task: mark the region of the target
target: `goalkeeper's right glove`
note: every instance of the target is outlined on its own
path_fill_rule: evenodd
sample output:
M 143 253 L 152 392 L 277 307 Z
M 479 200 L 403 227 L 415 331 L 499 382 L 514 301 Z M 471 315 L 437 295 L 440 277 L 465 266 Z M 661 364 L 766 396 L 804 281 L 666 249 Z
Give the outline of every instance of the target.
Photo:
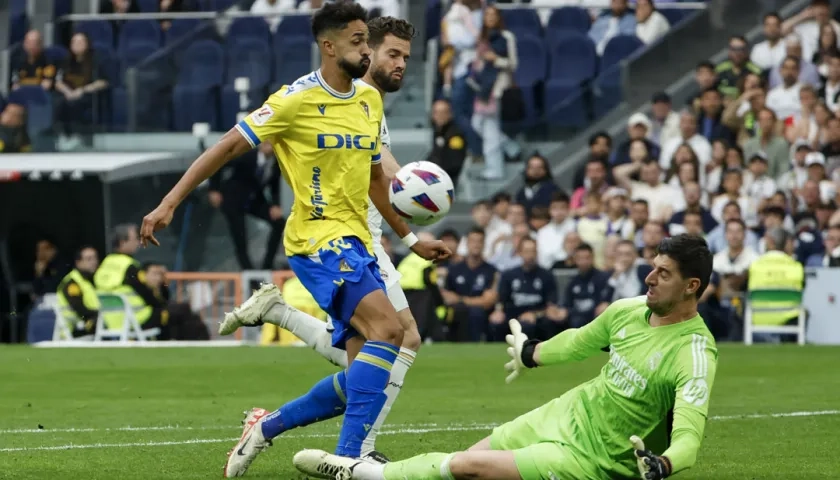
M 506 378 L 506 383 L 510 383 L 518 377 L 521 371 L 527 368 L 533 368 L 538 366 L 533 357 L 536 346 L 540 341 L 535 339 L 529 339 L 522 331 L 520 323 L 515 319 L 510 319 L 509 324 L 511 334 L 506 335 L 506 341 L 508 344 L 507 352 L 511 359 L 508 363 L 505 364 L 505 370 L 510 373 Z
M 672 469 L 669 459 L 663 456 L 658 456 L 646 449 L 641 438 L 635 435 L 630 438 L 634 450 L 641 480 L 660 480 L 669 476 Z

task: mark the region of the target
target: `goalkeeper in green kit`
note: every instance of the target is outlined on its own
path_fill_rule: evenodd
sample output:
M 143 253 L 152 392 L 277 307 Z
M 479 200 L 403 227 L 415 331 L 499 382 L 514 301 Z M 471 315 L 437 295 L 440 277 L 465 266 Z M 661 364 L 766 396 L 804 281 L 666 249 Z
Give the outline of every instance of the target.
M 661 241 L 650 274 L 646 279 L 647 295 L 613 302 L 601 315 L 583 328 L 567 330 L 545 342 L 526 338 L 517 320 L 510 320 L 511 335 L 506 336 L 512 361 L 505 365 L 510 383 L 527 369 L 579 361 L 598 354 L 608 345 L 609 360 L 596 378 L 570 390 L 558 398 L 499 427 L 467 451 L 452 453 L 430 453 L 378 466 L 358 459 L 337 456 L 318 450 L 302 450 L 293 459 L 298 469 L 313 477 L 346 480 L 435 480 L 439 479 L 532 480 L 643 478 L 649 480 L 662 479 L 693 466 L 702 440 L 718 355 L 713 337 L 697 312 L 697 301 L 709 283 L 712 272 L 712 257 L 705 240 L 698 236 L 680 235 Z M 642 439 L 651 438 L 663 424 L 670 432 L 670 444 L 664 452 L 647 451 Z

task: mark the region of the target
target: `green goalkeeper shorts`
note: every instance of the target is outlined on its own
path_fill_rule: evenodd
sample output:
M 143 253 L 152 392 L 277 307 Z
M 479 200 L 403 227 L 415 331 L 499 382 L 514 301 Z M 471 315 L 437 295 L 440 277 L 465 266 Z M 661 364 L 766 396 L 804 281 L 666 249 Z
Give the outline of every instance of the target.
M 496 450 L 512 451 L 518 471 L 523 480 L 576 480 L 609 478 L 591 459 L 560 439 L 556 438 L 551 439 L 539 432 L 546 428 L 546 419 L 554 415 L 570 413 L 558 411 L 554 400 L 494 429 L 490 437 L 491 449 Z

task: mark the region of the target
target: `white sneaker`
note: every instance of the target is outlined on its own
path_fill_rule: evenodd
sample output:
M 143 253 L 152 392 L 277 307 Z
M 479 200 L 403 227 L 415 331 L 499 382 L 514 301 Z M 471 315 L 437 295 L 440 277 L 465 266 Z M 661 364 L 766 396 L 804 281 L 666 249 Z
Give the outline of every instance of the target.
M 228 453 L 228 459 L 224 467 L 224 478 L 243 476 L 257 455 L 273 443 L 265 438 L 262 433 L 262 424 L 265 418 L 270 412 L 261 408 L 254 408 L 246 413 L 243 433 L 238 443 Z
M 353 468 L 364 462 L 362 460 L 339 456 L 321 450 L 307 449 L 299 452 L 294 456 L 293 462 L 297 469 L 308 476 L 324 479 L 341 480 L 352 480 L 352 474 Z
M 262 317 L 276 305 L 285 305 L 285 301 L 276 285 L 265 283 L 257 291 L 252 294 L 250 298 L 231 312 L 225 314 L 225 317 L 219 328 L 219 334 L 223 336 L 234 333 L 237 329 L 243 326 L 258 326 L 263 324 Z

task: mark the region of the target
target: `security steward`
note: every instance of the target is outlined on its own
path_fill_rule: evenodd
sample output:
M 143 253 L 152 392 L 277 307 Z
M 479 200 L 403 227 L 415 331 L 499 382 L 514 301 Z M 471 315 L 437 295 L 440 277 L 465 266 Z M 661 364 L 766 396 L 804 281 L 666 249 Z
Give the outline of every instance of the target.
M 57 296 L 62 318 L 67 324 L 74 338 L 95 334 L 96 323 L 101 305 L 97 296 L 93 281 L 94 274 L 99 264 L 98 253 L 92 246 L 85 246 L 78 251 L 75 260 L 75 268 L 62 279 L 58 287 Z
M 420 334 L 422 339 L 431 338 L 436 340 L 442 338 L 441 327 L 437 312 L 438 307 L 443 305 L 443 300 L 438 285 L 437 268 L 433 262 L 426 260 L 412 252 L 399 263 L 397 270 L 400 275 L 400 285 L 404 292 L 412 313 L 415 317 Z M 425 236 L 421 239 L 430 239 L 431 234 L 423 231 L 418 237 Z
M 767 230 L 765 237 L 767 251 L 752 262 L 749 268 L 747 292 L 753 291 L 782 289 L 801 292 L 804 287 L 804 266 L 785 251 L 791 238 L 789 234 L 781 227 L 774 227 Z M 752 316 L 752 324 L 757 325 L 779 326 L 789 324 L 795 324 L 798 320 L 800 305 L 799 301 L 786 301 L 782 298 L 767 303 L 752 301 L 752 306 L 759 309 L 766 306 L 775 310 L 768 312 L 755 312 Z
M 467 152 L 464 134 L 454 120 L 450 103 L 443 98 L 434 102 L 432 113 L 432 121 L 434 132 L 434 143 L 428 160 L 440 166 L 451 178 L 453 183 L 457 186 L 459 176 L 464 164 Z
M 156 293 L 145 283 L 145 276 L 140 263 L 133 257 L 140 245 L 137 225 L 125 224 L 115 227 L 112 245 L 115 251 L 104 258 L 94 277 L 94 282 L 98 292 L 125 295 L 133 309 L 137 322 L 142 329 L 160 328 L 159 340 L 167 340 L 171 339 L 170 330 L 169 313 L 166 308 L 166 300 L 154 294 Z M 117 330 L 123 327 L 124 315 L 119 312 L 104 313 L 104 320 L 109 330 Z

